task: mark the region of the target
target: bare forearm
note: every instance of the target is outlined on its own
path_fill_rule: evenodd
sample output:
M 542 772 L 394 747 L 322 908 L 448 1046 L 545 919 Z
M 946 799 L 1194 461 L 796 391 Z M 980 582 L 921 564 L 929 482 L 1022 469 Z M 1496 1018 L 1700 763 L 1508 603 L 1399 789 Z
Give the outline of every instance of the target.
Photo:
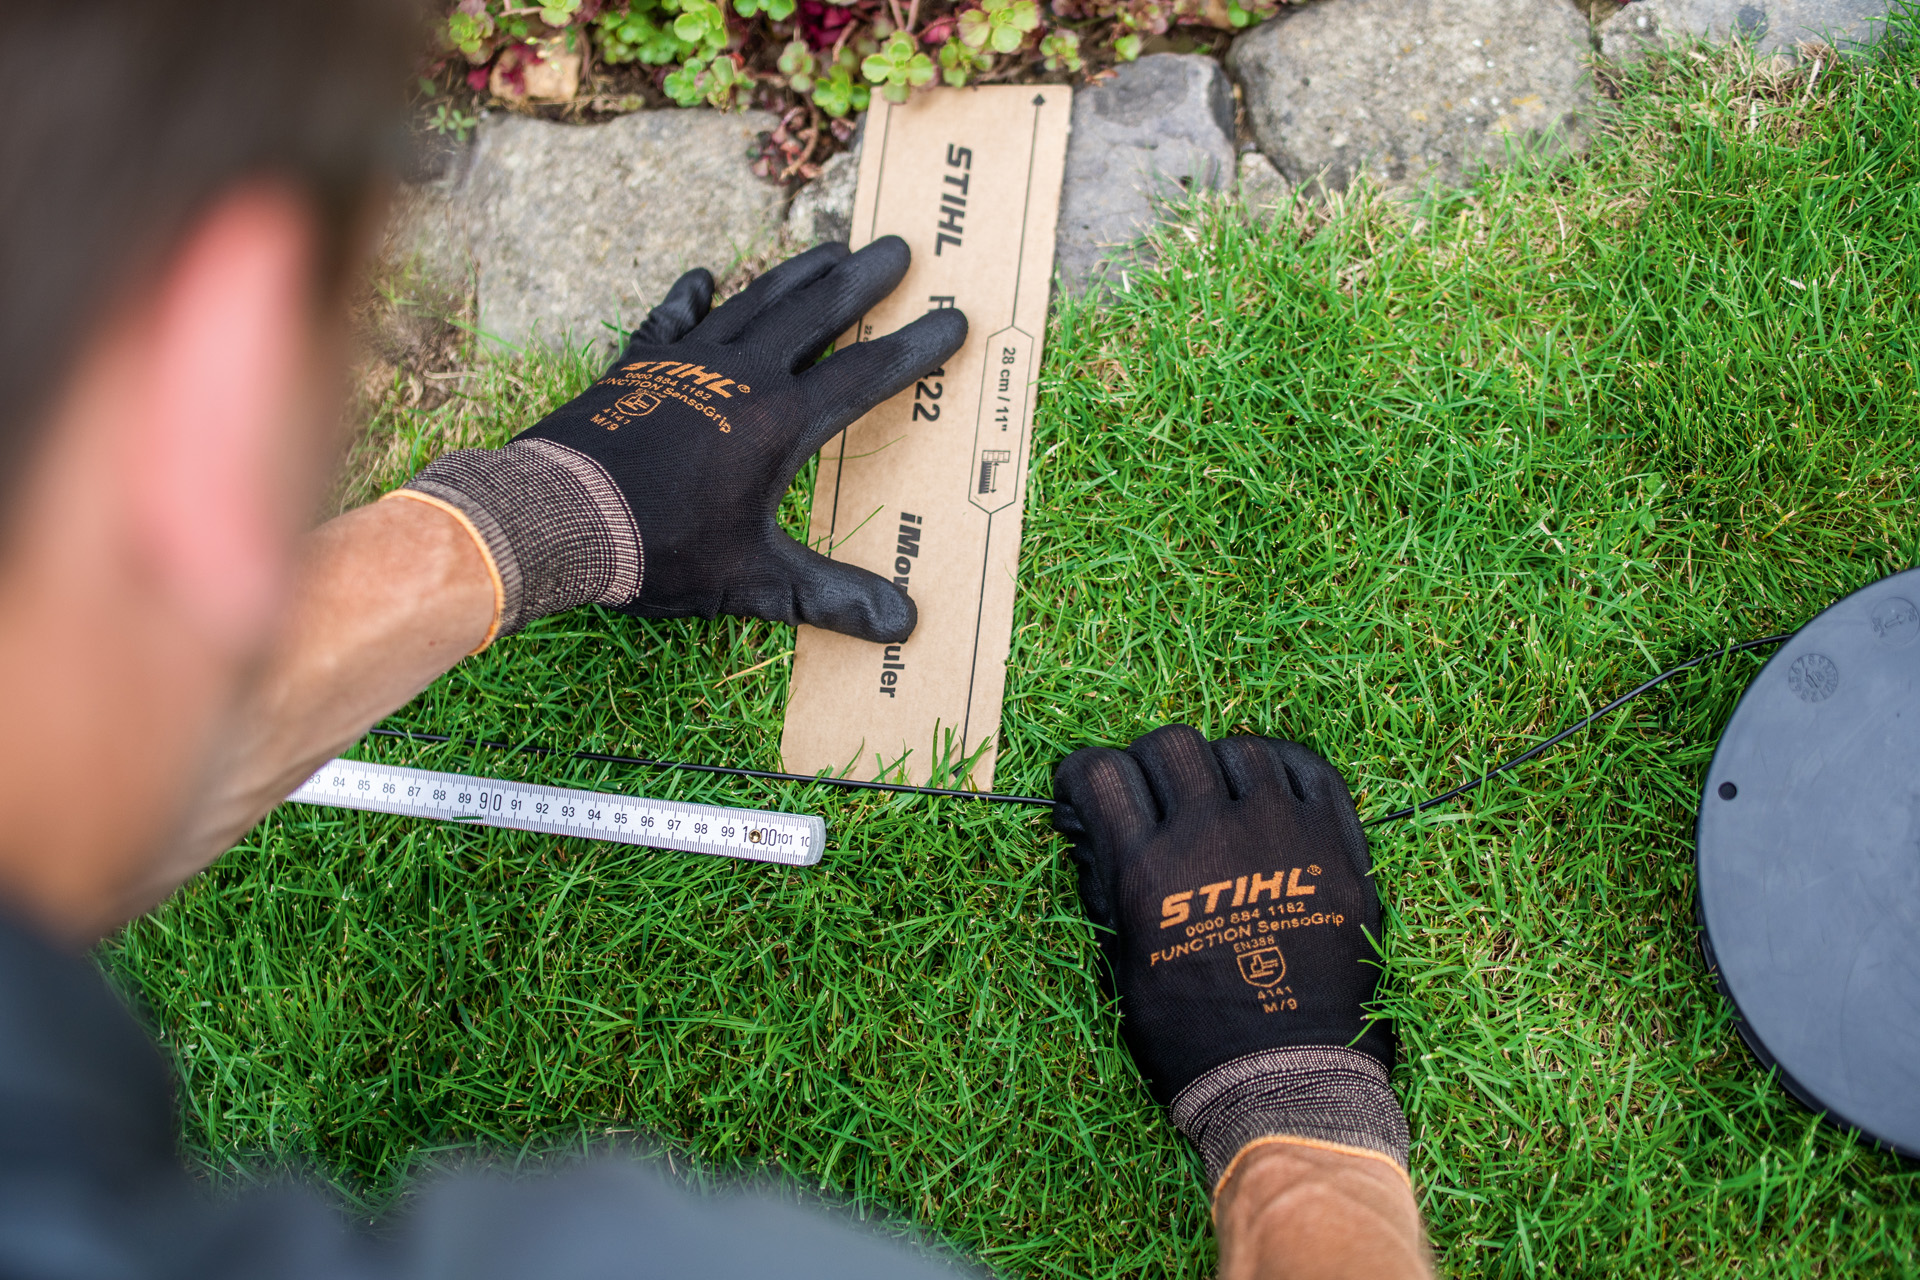
M 230 748 L 181 850 L 180 880 L 212 861 L 314 770 L 476 648 L 489 631 L 496 604 L 492 577 L 474 540 L 453 516 L 420 502 L 393 499 L 357 509 L 322 526 L 312 535 L 307 564 L 281 642 L 234 725 Z
M 1222 1280 L 1426 1280 L 1431 1274 L 1418 1210 L 1405 1174 L 1388 1158 L 1290 1142 L 1274 1142 L 1247 1148 L 1224 1178 L 1214 1207 Z

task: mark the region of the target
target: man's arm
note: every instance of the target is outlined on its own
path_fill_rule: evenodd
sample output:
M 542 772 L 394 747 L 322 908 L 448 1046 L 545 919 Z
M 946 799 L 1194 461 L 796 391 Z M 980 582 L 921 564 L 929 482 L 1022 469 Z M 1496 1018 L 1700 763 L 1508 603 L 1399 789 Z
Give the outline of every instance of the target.
M 1407 1176 L 1385 1160 L 1298 1143 L 1273 1142 L 1247 1148 L 1217 1190 L 1214 1209 L 1220 1280 L 1419 1280 L 1430 1275 L 1420 1217 Z
M 311 774 L 480 645 L 494 621 L 497 598 L 486 560 L 468 529 L 449 513 L 426 503 L 386 499 L 331 520 L 311 535 L 307 561 L 277 650 L 235 717 L 221 767 L 172 868 L 170 881 L 156 886 L 156 899 L 214 859 Z

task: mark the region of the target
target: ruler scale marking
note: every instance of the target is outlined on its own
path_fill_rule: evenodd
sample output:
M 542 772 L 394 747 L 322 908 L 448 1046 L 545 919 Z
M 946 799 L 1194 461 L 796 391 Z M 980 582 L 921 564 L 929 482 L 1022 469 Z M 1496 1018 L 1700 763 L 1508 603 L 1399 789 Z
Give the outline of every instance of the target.
M 684 852 L 718 855 L 792 866 L 810 866 L 821 860 L 826 832 L 821 817 L 579 790 L 340 759 L 325 764 L 287 798 L 294 802 L 602 840 Z

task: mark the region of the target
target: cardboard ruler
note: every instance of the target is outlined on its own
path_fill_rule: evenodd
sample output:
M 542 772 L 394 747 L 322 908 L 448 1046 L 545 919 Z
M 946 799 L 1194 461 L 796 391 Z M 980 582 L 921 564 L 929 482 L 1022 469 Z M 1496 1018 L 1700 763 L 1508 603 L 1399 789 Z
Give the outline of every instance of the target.
M 1067 87 L 1032 85 L 933 90 L 900 105 L 877 101 L 867 118 L 854 215 L 853 248 L 890 233 L 906 239 L 914 258 L 902 286 L 857 325 L 851 341 L 883 336 L 933 308 L 958 307 L 970 321 L 967 343 L 945 366 L 859 420 L 823 451 L 811 516 L 809 543 L 824 553 L 885 575 L 911 592 L 920 614 L 916 632 L 902 645 L 881 646 L 801 626 L 781 748 L 788 771 L 838 773 L 991 788 L 1010 640 L 1036 380 L 1040 363 L 1071 104 Z M 957 776 L 951 766 L 972 759 L 972 768 Z

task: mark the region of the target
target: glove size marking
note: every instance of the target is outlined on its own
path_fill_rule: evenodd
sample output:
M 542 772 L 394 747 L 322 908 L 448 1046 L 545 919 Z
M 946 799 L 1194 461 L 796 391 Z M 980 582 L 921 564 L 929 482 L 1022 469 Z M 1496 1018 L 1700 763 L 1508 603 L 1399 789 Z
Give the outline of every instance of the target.
M 1203 915 L 1210 915 L 1216 911 L 1220 897 L 1230 889 L 1234 892 L 1229 905 L 1234 908 L 1258 903 L 1264 893 L 1274 901 L 1315 894 L 1316 886 L 1300 884 L 1302 868 L 1294 867 L 1285 872 L 1283 896 L 1283 873 L 1277 870 L 1269 877 L 1258 874 L 1238 876 L 1235 880 L 1210 883 L 1197 889 L 1171 894 L 1163 899 L 1161 928 L 1166 929 L 1181 924 L 1190 918 L 1192 901 L 1196 894 L 1205 896 Z M 1309 876 L 1319 876 L 1322 870 L 1315 864 L 1305 869 Z

